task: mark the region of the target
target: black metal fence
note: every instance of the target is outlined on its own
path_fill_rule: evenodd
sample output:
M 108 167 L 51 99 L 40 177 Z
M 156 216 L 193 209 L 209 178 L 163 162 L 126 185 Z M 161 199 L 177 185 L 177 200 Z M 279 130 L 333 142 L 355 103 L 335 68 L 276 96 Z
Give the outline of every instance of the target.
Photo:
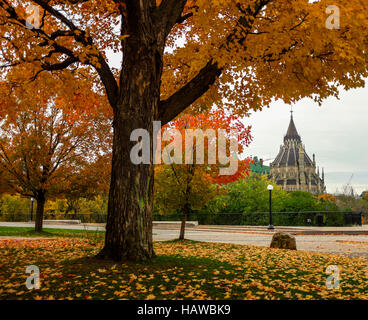
M 90 214 L 91 213 L 85 214 L 82 213 L 78 214 L 70 214 L 72 213 L 67 214 L 61 213 L 62 214 L 50 213 L 46 213 L 44 216 L 44 220 L 79 220 L 83 223 L 106 223 L 107 214 L 94 213 Z M 31 215 L 22 213 L 10 214 L 0 214 L 0 221 L 13 222 L 27 222 L 31 220 Z M 35 213 L 33 213 L 32 220 L 35 220 Z
M 276 212 L 272 213 L 272 218 L 274 226 L 343 226 L 362 225 L 362 213 L 358 212 L 333 212 L 321 211 L 319 212 Z M 206 225 L 250 225 L 254 226 L 261 225 L 268 225 L 269 219 L 269 212 L 258 212 L 256 213 L 191 213 L 187 220 L 198 221 L 199 224 Z M 178 221 L 182 218 L 180 214 L 163 215 L 155 214 L 153 218 L 154 221 Z
M 362 224 L 362 213 L 358 212 L 333 212 L 322 211 L 318 212 L 273 212 L 272 215 L 273 224 L 276 226 L 349 226 Z M 268 225 L 269 217 L 269 212 L 258 212 L 254 213 L 190 213 L 187 220 L 197 221 L 202 225 Z M 44 220 L 79 220 L 83 223 L 106 223 L 107 215 L 98 213 L 88 214 L 53 214 L 45 213 Z M 30 221 L 30 214 L 0 214 L 0 221 L 15 222 L 25 222 Z M 181 221 L 181 214 L 167 214 L 163 215 L 157 214 L 153 214 L 153 221 Z M 33 219 L 36 217 L 33 214 Z

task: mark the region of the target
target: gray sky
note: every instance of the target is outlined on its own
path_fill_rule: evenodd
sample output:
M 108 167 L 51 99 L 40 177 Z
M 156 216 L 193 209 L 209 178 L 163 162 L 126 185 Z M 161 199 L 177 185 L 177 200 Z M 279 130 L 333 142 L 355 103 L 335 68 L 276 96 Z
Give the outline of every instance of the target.
M 352 184 L 357 193 L 368 189 L 368 151 L 367 144 L 368 132 L 368 110 L 367 106 L 368 96 L 368 88 L 340 92 L 340 100 L 333 98 L 327 99 L 321 107 L 309 99 L 302 100 L 293 106 L 295 124 L 310 157 L 315 153 L 317 165 L 325 168 L 327 192 L 335 193 L 337 188 L 341 191 L 353 173 Z M 257 112 L 253 112 L 249 118 L 244 120 L 252 126 L 253 141 L 245 154 L 267 159 L 275 158 L 283 141 L 283 137 L 286 133 L 290 118 L 290 106 L 279 101 L 271 104 L 270 108 Z

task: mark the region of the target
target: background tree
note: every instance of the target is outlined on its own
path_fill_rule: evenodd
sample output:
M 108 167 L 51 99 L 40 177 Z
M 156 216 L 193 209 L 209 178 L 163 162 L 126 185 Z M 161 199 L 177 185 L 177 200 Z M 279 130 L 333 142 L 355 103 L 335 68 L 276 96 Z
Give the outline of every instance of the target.
M 78 173 L 74 175 L 66 182 L 68 186 L 64 194 L 67 205 L 66 213 L 73 212 L 75 216 L 80 209 L 80 202 L 84 200 L 91 200 L 98 196 L 107 197 L 108 195 L 110 181 L 111 167 L 111 153 L 109 149 L 103 151 L 103 153 L 95 155 L 95 160 L 82 167 Z M 105 143 L 100 146 L 111 146 L 110 135 L 107 135 Z
M 31 202 L 29 198 L 27 199 L 18 195 L 3 194 L 0 199 L 0 203 L 1 221 L 21 221 L 24 216 L 29 215 L 30 211 Z
M 105 245 L 99 256 L 117 260 L 128 259 L 137 260 L 153 257 L 152 235 L 153 165 L 136 165 L 130 162 L 130 151 L 135 143 L 129 140 L 132 130 L 142 128 L 152 132 L 153 120 L 161 120 L 164 124 L 172 120 L 189 106 L 202 110 L 209 107 L 215 102 L 221 107 L 227 106 L 237 113 L 244 114 L 250 109 L 260 109 L 276 97 L 289 103 L 308 96 L 319 102 L 331 95 L 337 95 L 339 86 L 346 89 L 362 86 L 367 75 L 367 22 L 368 13 L 362 0 L 335 0 L 333 4 L 339 7 L 342 15 L 340 29 L 328 30 L 326 26 L 328 0 L 313 1 L 303 0 L 143 0 L 137 1 L 115 0 L 86 0 L 0 0 L 1 68 L 16 68 L 21 64 L 32 65 L 32 71 L 19 73 L 13 80 L 17 82 L 22 78 L 34 78 L 43 71 L 56 72 L 67 69 L 66 86 L 72 81 L 88 74 L 95 82 L 95 90 L 104 88 L 114 113 L 114 139 L 109 207 Z M 37 5 L 40 9 L 39 28 L 29 28 L 26 12 L 30 5 Z M 119 70 L 111 68 L 106 57 L 107 52 L 115 52 L 123 57 Z
M 321 211 L 338 211 L 339 209 L 337 205 L 337 200 L 335 196 L 331 194 L 327 193 L 320 195 L 317 196 L 318 202 L 318 209 Z
M 181 212 L 181 226 L 179 239 L 184 240 L 186 220 L 191 209 L 200 209 L 216 195 L 217 188 L 214 184 L 226 184 L 237 180 L 249 171 L 249 159 L 238 161 L 236 170 L 230 175 L 221 174 L 220 167 L 228 167 L 231 163 L 224 165 L 219 162 L 219 152 L 224 151 L 237 159 L 251 141 L 250 127 L 246 127 L 239 117 L 227 114 L 222 110 L 214 110 L 207 114 L 201 114 L 194 116 L 185 114 L 162 129 L 171 139 L 163 145 L 162 156 L 166 163 L 171 159 L 171 164 L 162 164 L 156 168 L 155 199 L 157 207 L 163 213 L 172 211 Z M 218 129 L 222 129 L 228 145 L 221 151 Z M 231 154 L 229 146 L 231 139 L 237 145 L 237 153 Z M 165 154 L 167 145 L 171 145 L 172 154 Z M 201 130 L 199 135 L 195 135 L 195 129 Z M 176 150 L 182 150 L 177 155 Z M 214 131 L 207 131 L 209 129 Z
M 82 175 L 88 173 L 87 168 L 98 158 L 98 154 L 104 151 L 104 146 L 108 144 L 110 133 L 110 120 L 101 109 L 103 99 L 96 94 L 88 90 L 85 82 L 80 84 L 80 90 L 71 95 L 64 95 L 57 89 L 60 84 L 60 80 L 51 78 L 47 74 L 43 74 L 29 86 L 13 88 L 9 95 L 2 98 L 0 102 L 2 119 L 0 126 L 0 170 L 7 172 L 7 183 L 10 188 L 21 195 L 35 198 L 37 202 L 35 228 L 37 232 L 42 231 L 43 216 L 45 203 L 47 198 L 63 194 L 68 190 L 75 179 L 88 179 Z M 55 91 L 39 89 L 45 87 L 45 82 L 54 86 Z M 86 105 L 87 95 L 91 105 Z
M 284 191 L 265 175 L 250 174 L 249 176 L 243 176 L 243 178 L 236 181 L 223 187 L 223 194 L 210 203 L 208 207 L 208 211 L 215 213 L 245 213 L 268 212 L 269 208 L 269 193 L 267 189 L 268 185 L 272 184 L 274 187 L 272 198 L 273 199 L 272 203 L 273 211 L 281 211 L 284 207 L 284 201 L 288 194 Z
M 215 185 L 211 183 L 209 175 L 200 168 L 198 168 L 194 165 L 188 165 L 181 167 L 174 165 L 172 167 L 168 166 L 162 166 L 156 169 L 155 170 L 155 206 L 160 214 L 181 213 L 181 225 L 179 237 L 180 240 L 184 239 L 185 227 L 186 221 L 189 214 L 192 210 L 200 210 L 211 200 L 217 195 L 217 189 Z

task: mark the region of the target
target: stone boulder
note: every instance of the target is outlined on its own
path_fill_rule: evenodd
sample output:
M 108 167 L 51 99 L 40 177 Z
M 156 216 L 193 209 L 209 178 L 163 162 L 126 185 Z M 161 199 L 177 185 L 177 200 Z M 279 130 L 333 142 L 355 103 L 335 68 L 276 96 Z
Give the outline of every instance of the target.
M 278 232 L 273 235 L 273 236 L 270 247 L 273 248 L 286 249 L 293 250 L 297 250 L 296 247 L 296 241 L 295 237 L 290 234 L 283 232 Z

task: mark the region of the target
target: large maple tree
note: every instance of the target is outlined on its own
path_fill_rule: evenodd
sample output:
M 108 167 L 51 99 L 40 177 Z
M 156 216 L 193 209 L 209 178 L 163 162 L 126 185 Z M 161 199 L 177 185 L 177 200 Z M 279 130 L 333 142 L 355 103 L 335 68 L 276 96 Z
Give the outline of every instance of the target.
M 114 113 L 114 139 L 111 182 L 105 244 L 100 256 L 117 260 L 128 259 L 137 260 L 153 257 L 152 228 L 153 165 L 136 165 L 130 162 L 130 151 L 136 143 L 129 140 L 133 129 L 142 128 L 151 131 L 153 120 L 161 120 L 165 125 L 189 106 L 203 110 L 216 101 L 219 107 L 228 106 L 236 113 L 243 114 L 251 108 L 256 109 L 266 105 L 275 97 L 291 102 L 304 97 L 311 97 L 319 101 L 330 95 L 337 95 L 339 86 L 350 88 L 364 85 L 364 78 L 367 74 L 367 13 L 364 0 L 335 0 L 334 5 L 339 6 L 341 15 L 340 29 L 326 29 L 326 10 L 331 1 L 285 0 L 100 0 L 0 0 L 0 32 L 2 69 L 15 68 L 21 64 L 31 64 L 36 71 L 18 75 L 33 78 L 42 71 L 55 72 L 67 69 L 70 73 L 70 79 L 87 75 L 95 79 L 96 90 L 104 88 Z M 40 7 L 40 28 L 29 29 L 26 11 L 31 4 Z M 119 70 L 111 68 L 106 54 L 113 51 L 122 55 L 122 61 Z

